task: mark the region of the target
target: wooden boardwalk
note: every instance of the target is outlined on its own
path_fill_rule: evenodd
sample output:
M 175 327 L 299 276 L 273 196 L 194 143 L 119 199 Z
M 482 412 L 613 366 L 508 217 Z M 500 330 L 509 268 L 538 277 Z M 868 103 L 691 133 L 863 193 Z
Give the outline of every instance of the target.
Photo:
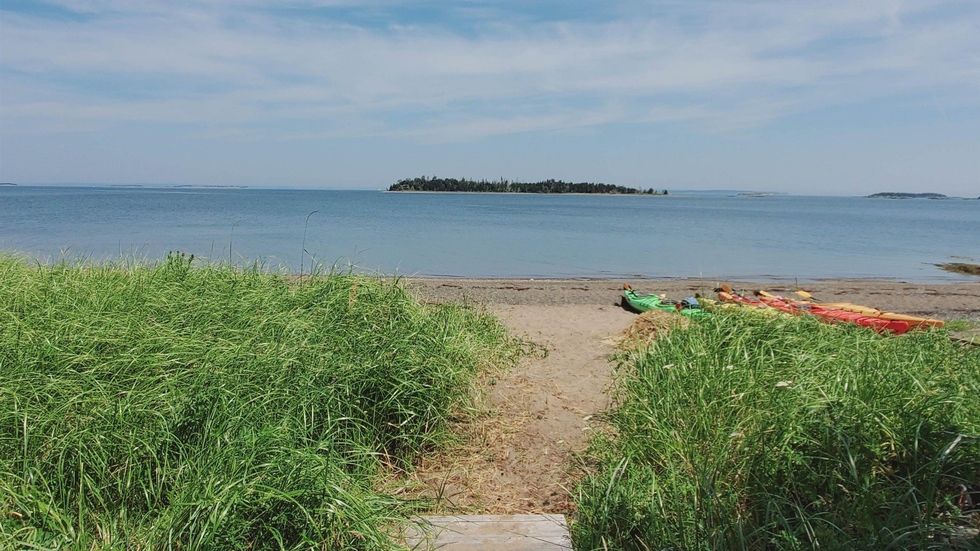
M 483 515 L 431 516 L 419 517 L 417 526 L 406 534 L 406 542 L 411 549 L 420 550 L 461 551 L 480 550 L 519 551 L 555 551 L 572 549 L 571 539 L 564 515 L 546 515 Z

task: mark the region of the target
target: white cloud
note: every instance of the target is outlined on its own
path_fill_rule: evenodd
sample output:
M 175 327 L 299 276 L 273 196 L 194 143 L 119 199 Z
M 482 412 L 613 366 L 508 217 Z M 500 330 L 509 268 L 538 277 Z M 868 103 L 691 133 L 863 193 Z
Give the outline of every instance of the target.
M 199 128 L 200 132 L 248 135 L 250 127 L 265 138 L 323 135 L 399 135 L 414 139 L 449 141 L 499 134 L 629 122 L 688 121 L 714 130 L 762 123 L 787 114 L 853 101 L 921 93 L 963 101 L 980 93 L 980 33 L 977 9 L 968 4 L 881 1 L 712 3 L 623 4 L 620 17 L 604 21 L 547 21 L 514 23 L 502 14 L 467 33 L 442 22 L 362 26 L 326 17 L 311 18 L 269 9 L 280 4 L 258 0 L 165 3 L 63 0 L 58 4 L 81 15 L 78 20 L 3 12 L 0 39 L 0 106 L 7 133 L 99 128 L 122 123 L 176 124 Z M 339 2 L 292 2 L 299 7 L 353 5 Z M 498 7 L 474 13 L 507 13 Z M 386 2 L 371 2 L 379 10 Z

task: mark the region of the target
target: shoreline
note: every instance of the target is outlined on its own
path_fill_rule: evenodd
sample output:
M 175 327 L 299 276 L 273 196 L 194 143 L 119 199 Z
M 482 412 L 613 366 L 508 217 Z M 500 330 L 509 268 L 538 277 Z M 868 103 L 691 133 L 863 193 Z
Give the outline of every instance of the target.
M 504 305 L 539 306 L 574 305 L 618 306 L 624 282 L 630 283 L 641 293 L 663 293 L 674 300 L 697 294 L 713 298 L 715 287 L 726 280 L 684 278 L 661 279 L 635 278 L 584 279 L 459 278 L 399 277 L 404 286 L 428 302 L 460 302 L 495 307 Z M 728 281 L 743 289 L 763 289 L 785 294 L 801 288 L 811 291 L 817 299 L 827 301 L 846 301 L 896 312 L 955 320 L 980 321 L 980 280 L 936 283 L 920 283 L 895 280 L 867 279 L 831 279 L 796 283 L 791 279 L 780 281 Z
M 923 285 L 952 285 L 980 283 L 980 275 L 969 274 L 943 270 L 934 263 L 925 264 L 936 266 L 935 275 L 919 279 L 900 276 L 871 275 L 833 276 L 806 276 L 765 274 L 743 275 L 707 275 L 703 276 L 681 275 L 599 274 L 577 276 L 563 275 L 462 275 L 414 272 L 386 272 L 353 264 L 349 265 L 339 262 L 331 264 L 320 262 L 299 272 L 295 268 L 284 263 L 259 264 L 263 273 L 282 275 L 291 278 L 309 277 L 313 272 L 322 275 L 330 273 L 355 275 L 373 278 L 414 281 L 497 282 L 652 282 L 703 282 L 707 284 L 733 283 L 757 288 L 778 285 L 797 285 L 802 287 L 832 283 L 868 283 Z M 50 265 L 64 262 L 70 265 L 102 266 L 135 261 L 140 264 L 153 265 L 163 261 L 165 257 L 153 258 L 135 256 L 103 257 L 57 257 L 8 248 L 0 250 L 0 257 L 14 258 L 30 264 Z M 195 255 L 195 265 L 229 266 L 227 259 Z M 239 262 L 231 265 L 234 269 L 252 269 L 252 264 Z
M 898 277 L 876 276 L 807 277 L 785 276 L 731 276 L 727 277 L 657 276 L 630 275 L 626 276 L 462 276 L 438 274 L 434 275 L 424 274 L 412 275 L 363 272 L 355 272 L 355 275 L 375 276 L 387 279 L 396 278 L 401 280 L 424 281 L 503 282 L 560 282 L 564 283 L 587 282 L 632 282 L 637 281 L 654 282 L 696 282 L 737 283 L 749 285 L 786 285 L 792 283 L 801 286 L 826 283 L 873 283 L 919 285 L 943 285 L 980 283 L 980 276 L 964 276 L 960 278 L 954 275 L 937 279 L 920 280 Z M 297 277 L 301 274 L 291 274 Z

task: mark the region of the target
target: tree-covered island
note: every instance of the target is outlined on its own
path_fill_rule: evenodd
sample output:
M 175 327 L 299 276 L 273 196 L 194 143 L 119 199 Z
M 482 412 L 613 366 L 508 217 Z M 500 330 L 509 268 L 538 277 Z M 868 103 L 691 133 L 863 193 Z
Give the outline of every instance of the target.
M 576 183 L 550 179 L 543 181 L 530 183 L 522 182 L 513 182 L 502 179 L 496 181 L 430 177 L 422 177 L 403 179 L 390 186 L 388 191 L 427 192 L 484 192 L 507 193 L 549 193 L 553 194 L 570 193 L 595 194 L 626 194 L 667 195 L 667 190 L 641 189 L 602 183 Z

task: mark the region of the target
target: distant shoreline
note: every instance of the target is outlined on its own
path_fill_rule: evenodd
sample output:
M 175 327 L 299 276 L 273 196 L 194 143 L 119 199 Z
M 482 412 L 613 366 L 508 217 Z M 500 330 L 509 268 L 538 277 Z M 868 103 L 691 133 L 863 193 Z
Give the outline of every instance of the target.
M 864 196 L 865 198 L 878 199 L 918 199 L 941 200 L 961 199 L 972 200 L 972 197 L 950 196 L 944 194 L 928 192 L 924 193 L 889 192 L 880 192 Z M 980 200 L 980 197 L 975 198 Z
M 390 192 L 456 192 L 547 194 L 616 194 L 631 195 L 636 194 L 659 195 L 668 195 L 668 190 L 647 189 L 597 182 L 578 182 L 550 179 L 533 182 L 522 182 L 503 179 L 492 181 L 483 179 L 479 180 L 464 178 L 446 178 L 422 176 L 402 179 L 387 187 Z
M 651 195 L 644 193 L 543 193 L 509 192 L 430 191 L 420 190 L 391 192 L 385 188 L 317 187 L 293 186 L 217 185 L 175 184 L 59 183 L 16 183 L 0 182 L 0 187 L 7 188 L 17 187 L 25 189 L 38 188 L 71 189 L 106 189 L 151 190 L 198 189 L 265 191 L 303 191 L 385 193 L 410 193 L 449 194 L 456 193 L 524 195 L 584 195 L 588 196 L 607 195 Z M 776 197 L 796 198 L 885 199 L 890 197 L 872 197 L 868 195 L 833 194 L 819 195 L 785 192 L 756 192 L 736 190 L 702 189 L 677 188 L 666 195 L 688 198 L 697 197 L 767 198 Z M 948 195 L 941 199 L 953 201 L 960 200 L 980 200 L 980 197 Z
M 592 193 L 570 192 L 556 192 L 552 193 L 544 192 L 510 192 L 488 191 L 440 191 L 406 190 L 402 191 L 392 190 L 380 190 L 387 194 L 434 194 L 457 195 L 510 195 L 541 196 L 545 195 L 552 196 L 609 196 L 632 197 L 670 197 L 670 195 L 637 193 Z

